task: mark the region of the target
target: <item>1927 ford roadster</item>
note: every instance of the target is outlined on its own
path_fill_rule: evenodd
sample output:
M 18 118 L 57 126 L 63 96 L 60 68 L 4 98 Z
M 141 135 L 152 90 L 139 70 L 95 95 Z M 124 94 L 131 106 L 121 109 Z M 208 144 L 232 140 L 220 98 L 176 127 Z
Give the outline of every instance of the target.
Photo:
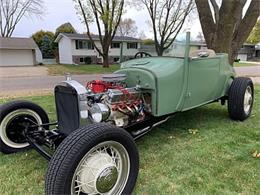
M 50 123 L 47 114 L 39 105 L 26 101 L 14 101 L 1 105 L 0 128 L 0 151 L 7 154 L 20 151 L 30 148 L 34 148 L 47 159 L 50 160 L 46 176 L 45 187 L 46 194 L 130 194 L 135 186 L 139 168 L 139 156 L 134 140 L 138 139 L 176 113 L 186 111 L 213 102 L 220 101 L 223 105 L 227 101 L 229 114 L 231 119 L 243 121 L 249 117 L 252 109 L 254 94 L 253 82 L 248 78 L 236 78 L 235 73 L 232 66 L 228 64 L 228 58 L 226 54 L 215 54 L 212 50 L 191 51 L 189 44 L 189 32 L 181 53 L 178 44 L 173 47 L 166 57 L 147 57 L 128 61 L 121 64 L 121 69 L 110 75 L 105 75 L 102 79 L 89 82 L 84 86 L 68 76 L 66 80 L 55 87 L 55 99 L 57 115 L 57 123 Z

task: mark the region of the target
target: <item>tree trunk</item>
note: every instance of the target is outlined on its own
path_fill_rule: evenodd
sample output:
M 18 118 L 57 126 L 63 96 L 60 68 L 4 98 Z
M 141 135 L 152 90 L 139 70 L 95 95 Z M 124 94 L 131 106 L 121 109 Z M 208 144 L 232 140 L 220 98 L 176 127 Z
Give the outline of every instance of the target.
M 213 7 L 216 19 L 214 20 L 208 0 L 195 0 L 197 7 L 202 28 L 208 48 L 214 50 L 218 53 L 229 53 L 229 63 L 232 64 L 236 58 L 239 50 L 249 35 L 256 22 L 260 12 L 260 0 L 252 0 L 243 18 L 242 19 L 243 8 L 247 0 L 240 1 L 234 0 L 223 0 L 220 9 L 217 5 L 215 0 L 210 1 L 214 3 L 214 7 Z
M 104 54 L 103 57 L 103 68 L 109 68 L 109 58 L 108 54 Z
M 163 51 L 164 53 L 163 49 L 159 48 L 157 54 L 159 56 L 163 56 Z
M 161 46 L 158 42 L 155 47 L 156 47 L 156 51 L 158 56 L 163 56 L 164 50 L 162 46 L 161 48 Z

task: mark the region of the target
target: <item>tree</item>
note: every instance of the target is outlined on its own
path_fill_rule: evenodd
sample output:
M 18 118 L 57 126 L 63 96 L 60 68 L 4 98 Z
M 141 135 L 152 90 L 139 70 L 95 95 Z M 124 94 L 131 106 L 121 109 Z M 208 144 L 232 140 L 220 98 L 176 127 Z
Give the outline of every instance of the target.
M 0 0 L 0 26 L 1 36 L 4 37 L 11 37 L 17 25 L 21 20 L 24 16 L 32 16 L 34 15 L 41 16 L 43 13 L 42 9 L 43 5 L 43 1 L 41 0 Z
M 145 45 L 154 45 L 155 44 L 154 40 L 150 39 L 146 39 L 142 40 L 142 43 Z
M 142 40 L 143 40 L 147 38 L 145 32 L 143 30 L 139 32 L 138 38 Z
M 54 33 L 50 31 L 45 31 L 41 30 L 36 32 L 30 37 L 33 38 L 36 43 L 40 49 L 41 45 L 42 47 L 43 38 L 46 36 L 51 40 L 53 41 L 54 39 Z
M 210 0 L 210 2 L 207 0 L 195 0 L 203 32 L 208 48 L 217 51 L 215 52 L 229 53 L 229 61 L 232 65 L 237 55 L 238 51 L 246 40 L 255 24 L 260 13 L 260 0 L 242 0 L 223 0 L 220 7 L 216 1 L 217 0 Z M 246 11 L 245 5 L 250 2 L 248 9 Z
M 53 45 L 54 39 L 54 34 L 53 32 L 40 30 L 41 31 L 39 31 L 35 33 L 31 36 L 34 40 L 40 49 L 43 55 L 43 58 L 53 58 L 54 56 L 54 49 Z
M 43 58 L 45 58 L 49 59 L 54 57 L 53 49 L 52 45 L 54 44 L 52 44 L 53 40 L 50 39 L 49 36 L 45 35 L 43 38 L 41 47 L 40 48 L 41 52 L 42 50 Z
M 55 34 L 55 38 L 61 33 L 77 33 L 77 32 L 74 27 L 73 27 L 71 23 L 67 22 L 68 23 L 65 23 L 61 25 L 56 29 Z
M 125 36 L 136 37 L 137 33 L 137 29 L 136 22 L 133 20 L 129 18 L 127 18 L 122 20 L 121 20 L 118 27 L 117 32 L 116 34 L 120 36 Z
M 107 1 L 99 0 L 74 0 L 77 4 L 78 13 L 82 16 L 87 29 L 87 34 L 91 42 L 96 50 L 100 55 L 103 59 L 103 67 L 109 67 L 109 54 L 108 56 L 110 46 L 115 35 L 120 22 L 123 13 L 123 9 L 125 1 L 123 0 L 105 0 Z M 90 24 L 94 22 L 97 28 L 99 40 L 101 44 L 101 48 L 95 43 L 92 37 L 90 30 Z M 102 29 L 103 31 L 105 33 L 102 33 Z
M 148 10 L 154 35 L 155 45 L 156 51 L 158 56 L 162 56 L 165 50 L 167 50 L 171 46 L 175 39 L 178 34 L 182 28 L 185 20 L 189 14 L 192 10 L 194 5 L 193 0 L 140 0 L 146 8 Z
M 256 24 L 250 34 L 247 40 L 247 42 L 252 44 L 256 44 L 260 42 L 260 20 L 259 18 Z

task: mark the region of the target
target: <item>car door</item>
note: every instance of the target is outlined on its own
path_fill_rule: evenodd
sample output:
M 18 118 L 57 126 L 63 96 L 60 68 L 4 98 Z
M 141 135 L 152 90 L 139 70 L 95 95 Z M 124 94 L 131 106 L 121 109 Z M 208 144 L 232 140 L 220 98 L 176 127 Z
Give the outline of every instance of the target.
M 216 57 L 211 57 L 213 58 L 206 58 L 190 59 L 188 69 L 188 84 L 187 89 L 183 110 L 185 110 L 205 104 L 213 100 L 215 100 L 219 82 L 220 60 L 220 59 Z

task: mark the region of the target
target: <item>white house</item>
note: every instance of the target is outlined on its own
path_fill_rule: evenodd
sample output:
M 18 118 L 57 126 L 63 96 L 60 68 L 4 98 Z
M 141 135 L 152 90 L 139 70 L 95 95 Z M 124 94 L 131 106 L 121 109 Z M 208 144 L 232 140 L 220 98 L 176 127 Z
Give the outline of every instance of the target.
M 42 63 L 42 54 L 38 47 L 32 38 L 8 38 L 0 37 L 0 66 L 31 66 L 36 65 L 40 63 Z
M 88 36 L 85 34 L 78 34 L 60 33 L 54 42 L 58 43 L 59 49 L 59 64 L 93 64 L 102 63 L 102 58 L 96 50 L 90 41 Z M 133 58 L 138 51 L 139 53 L 140 43 L 141 45 L 141 40 L 135 38 L 122 36 L 115 36 L 109 50 L 109 62 L 112 63 L 118 62 L 120 57 L 121 43 L 123 43 L 123 56 L 125 60 Z M 101 49 L 101 46 L 98 35 L 92 35 L 93 40 L 94 40 L 97 47 Z

